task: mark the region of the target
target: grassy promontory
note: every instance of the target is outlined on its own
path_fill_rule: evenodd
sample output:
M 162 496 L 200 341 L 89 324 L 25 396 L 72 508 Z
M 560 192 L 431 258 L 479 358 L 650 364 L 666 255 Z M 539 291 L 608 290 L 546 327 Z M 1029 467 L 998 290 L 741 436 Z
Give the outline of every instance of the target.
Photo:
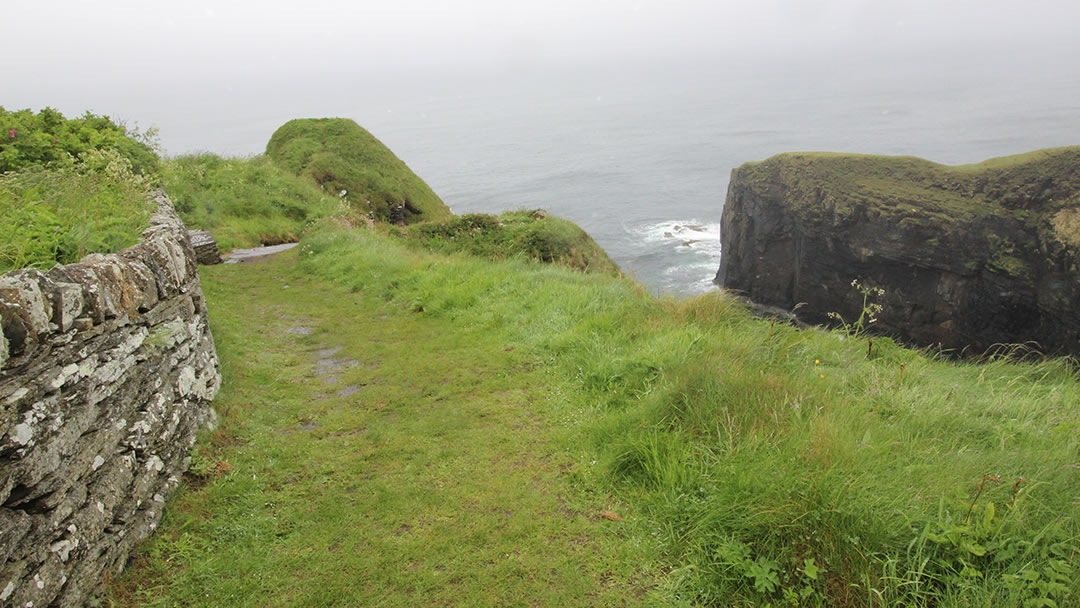
M 293 173 L 310 177 L 337 196 L 342 191 L 355 207 L 379 220 L 400 223 L 444 220 L 451 216 L 450 210 L 427 185 L 374 136 L 350 119 L 338 118 L 293 119 L 280 127 L 272 136 L 266 148 L 267 155 L 280 165 Z

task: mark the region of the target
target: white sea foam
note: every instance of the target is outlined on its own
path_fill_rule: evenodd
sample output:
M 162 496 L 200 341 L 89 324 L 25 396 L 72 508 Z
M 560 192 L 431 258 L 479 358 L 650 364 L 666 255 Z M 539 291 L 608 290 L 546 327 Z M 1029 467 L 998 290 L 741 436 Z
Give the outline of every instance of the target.
M 659 286 L 664 292 L 690 295 L 704 293 L 716 288 L 712 281 L 718 267 L 721 253 L 720 234 L 720 224 L 689 219 L 678 220 L 649 221 L 625 227 L 630 240 L 636 240 L 647 253 L 638 260 L 649 257 L 655 262 L 660 262 L 660 268 L 654 267 L 652 272 L 659 276 Z

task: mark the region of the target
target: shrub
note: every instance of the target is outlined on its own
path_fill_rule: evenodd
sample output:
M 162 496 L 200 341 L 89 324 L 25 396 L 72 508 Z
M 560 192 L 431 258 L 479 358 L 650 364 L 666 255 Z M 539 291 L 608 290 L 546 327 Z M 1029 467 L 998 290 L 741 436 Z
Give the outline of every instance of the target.
M 7 172 L 37 165 L 48 165 L 65 161 L 69 157 L 78 157 L 92 150 L 102 151 L 114 150 L 129 162 L 132 171 L 139 175 L 151 175 L 157 171 L 159 160 L 152 143 L 157 131 L 138 132 L 117 124 L 107 116 L 99 116 L 89 112 L 76 119 L 67 119 L 57 110 L 47 107 L 35 114 L 30 110 L 9 111 L 0 106 L 0 172 Z

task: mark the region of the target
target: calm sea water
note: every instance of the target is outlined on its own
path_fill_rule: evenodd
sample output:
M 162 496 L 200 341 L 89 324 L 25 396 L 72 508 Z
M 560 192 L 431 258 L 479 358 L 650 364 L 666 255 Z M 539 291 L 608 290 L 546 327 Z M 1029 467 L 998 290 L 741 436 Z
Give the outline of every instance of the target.
M 392 75 L 373 87 L 370 79 L 339 77 L 328 85 L 333 101 L 314 95 L 299 100 L 285 95 L 256 115 L 219 134 L 225 147 L 257 152 L 282 119 L 307 115 L 347 115 L 367 127 L 434 188 L 455 212 L 498 212 L 511 209 L 541 207 L 578 223 L 629 273 L 657 292 L 685 295 L 709 291 L 720 259 L 719 223 L 731 169 L 785 151 L 816 150 L 913 155 L 952 165 L 1046 147 L 1080 144 L 1080 82 L 1073 67 L 1037 66 L 974 57 L 942 65 L 929 59 L 876 61 L 854 58 L 849 63 L 778 60 L 754 67 L 736 62 L 523 71 L 498 75 Z

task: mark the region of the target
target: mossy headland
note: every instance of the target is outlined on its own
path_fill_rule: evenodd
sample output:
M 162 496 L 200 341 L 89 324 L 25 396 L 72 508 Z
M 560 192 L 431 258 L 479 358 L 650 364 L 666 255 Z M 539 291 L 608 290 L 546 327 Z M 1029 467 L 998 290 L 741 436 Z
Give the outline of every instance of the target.
M 980 353 L 995 344 L 1032 342 L 1044 352 L 1080 354 L 1080 318 L 1074 313 L 1080 287 L 1080 146 L 1037 151 L 963 166 L 945 166 L 917 158 L 818 153 L 786 153 L 758 163 L 748 163 L 733 171 L 722 223 L 723 256 L 716 281 L 761 303 L 791 309 L 802 303 L 796 315 L 812 323 L 826 322 L 833 311 L 850 320 L 860 316 L 863 296 L 849 286 L 853 279 L 885 290 L 879 328 L 915 343 Z
M 283 125 L 272 135 L 266 149 L 267 155 L 284 168 L 298 175 L 307 176 L 336 195 L 348 198 L 355 207 L 379 220 L 400 224 L 447 219 L 451 214 L 449 209 L 433 191 L 387 148 L 367 131 L 350 119 L 338 118 L 293 119 Z

